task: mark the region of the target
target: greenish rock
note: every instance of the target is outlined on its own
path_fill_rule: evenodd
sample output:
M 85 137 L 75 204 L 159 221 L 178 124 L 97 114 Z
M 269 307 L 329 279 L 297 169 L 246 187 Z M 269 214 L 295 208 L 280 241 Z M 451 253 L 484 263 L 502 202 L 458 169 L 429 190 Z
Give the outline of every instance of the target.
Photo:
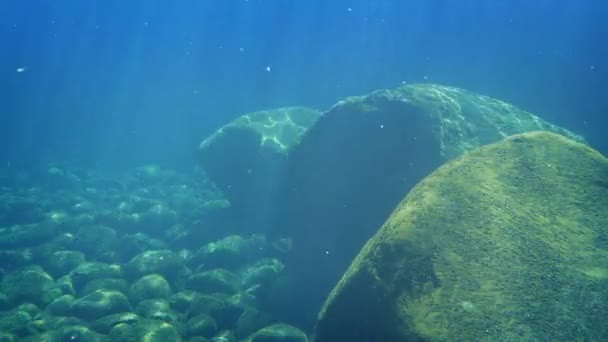
M 145 299 L 164 298 L 168 298 L 171 294 L 171 289 L 170 285 L 162 275 L 158 274 L 151 274 L 143 277 L 136 281 L 131 287 L 129 291 L 131 303 L 137 303 Z
M 187 312 L 187 316 L 190 318 L 194 317 L 200 314 L 205 314 L 211 316 L 217 324 L 219 330 L 230 329 L 234 329 L 239 318 L 243 313 L 245 309 L 239 303 L 232 301 L 230 297 L 218 295 L 202 295 L 195 298 L 192 302 Z
M 78 251 L 60 250 L 52 253 L 49 257 L 45 259 L 44 266 L 49 273 L 55 277 L 60 277 L 67 274 L 74 269 L 85 262 L 85 257 L 84 253 Z
M 0 332 L 0 342 L 14 342 L 18 341 L 17 336 L 13 334 L 1 331 Z
M 267 327 L 263 328 L 256 332 L 246 339 L 247 342 L 308 342 L 308 339 L 305 333 L 299 329 L 290 325 L 285 324 L 281 323 L 277 323 Z M 365 340 L 356 339 L 355 341 L 363 341 Z
M 190 290 L 186 290 L 175 293 L 168 299 L 172 309 L 178 312 L 182 313 L 186 313 L 188 309 L 192 303 L 196 298 L 202 296 L 198 292 Z
M 102 225 L 93 225 L 91 226 L 85 226 L 79 229 L 75 235 L 74 248 L 81 252 L 86 253 L 89 258 L 93 258 L 99 261 L 104 261 L 112 263 L 117 261 L 115 256 L 115 252 L 119 247 L 122 242 L 115 229 Z
M 185 326 L 185 335 L 189 337 L 200 336 L 209 338 L 214 336 L 218 330 L 217 324 L 213 318 L 206 314 L 200 314 L 193 317 L 188 320 Z
M 296 143 L 309 127 L 315 123 L 321 113 L 312 109 L 301 107 L 290 107 L 272 110 L 261 111 L 243 115 L 222 127 L 199 145 L 198 158 L 205 173 L 220 189 L 225 194 L 232 205 L 231 209 L 251 227 L 261 226 L 266 223 L 271 212 L 275 193 L 271 191 L 281 175 L 288 149 Z
M 173 251 L 169 250 L 150 250 L 139 254 L 132 258 L 125 266 L 125 274 L 132 279 L 137 279 L 143 276 L 156 273 L 160 274 L 170 281 L 172 281 L 186 272 L 186 268 L 183 259 Z
M 111 329 L 120 324 L 126 324 L 131 325 L 137 322 L 141 318 L 137 314 L 130 312 L 122 312 L 103 317 L 98 319 L 91 324 L 91 329 L 99 333 L 104 334 L 108 334 L 111 330 Z
M 72 313 L 71 306 L 75 300 L 75 297 L 71 295 L 64 295 L 57 298 L 48 305 L 45 310 L 50 314 L 56 316 L 70 316 Z
M 211 342 L 236 342 L 238 341 L 234 334 L 231 330 L 224 330 L 219 333 L 210 339 L 208 340 Z
M 247 239 L 237 235 L 231 235 L 220 240 L 208 243 L 199 249 L 188 262 L 194 268 L 202 266 L 208 269 L 221 268 L 233 270 L 244 265 L 250 260 L 255 257 L 263 254 L 264 249 L 266 246 L 266 240 L 258 236 L 253 236 Z
M 108 335 L 109 340 L 117 342 L 137 342 L 141 341 L 150 342 L 164 342 L 168 341 L 177 342 L 183 341 L 175 326 L 163 321 L 146 319 L 142 319 L 132 324 L 119 324 L 114 327 Z
M 277 187 L 281 189 L 274 211 L 274 222 L 270 225 L 274 236 L 291 237 L 296 242 L 286 262 L 288 272 L 285 290 L 275 290 L 276 307 L 281 309 L 274 314 L 303 326 L 312 326 L 322 302 L 364 244 L 382 224 L 401 200 L 415 184 L 444 163 L 475 147 L 498 141 L 509 135 L 534 130 L 546 130 L 556 132 L 577 140 L 583 140 L 579 136 L 545 121 L 530 113 L 498 100 L 461 89 L 433 84 L 414 84 L 393 89 L 376 91 L 364 96 L 350 97 L 337 103 L 322 116 L 290 150 L 283 180 Z M 297 298 L 297 311 L 293 310 L 293 298 Z
M 179 321 L 178 315 L 174 312 L 172 310 L 169 303 L 165 300 L 161 299 L 148 299 L 140 302 L 137 306 L 135 312 L 141 316 L 145 318 L 157 319 L 171 323 L 175 323 Z
M 56 316 L 45 314 L 40 314 L 33 320 L 29 323 L 30 329 L 32 333 L 36 334 L 40 334 L 44 332 L 59 330 L 67 326 L 85 326 L 87 325 L 86 321 L 79 319 L 75 317 L 67 316 Z
M 2 332 L 16 335 L 20 337 L 23 337 L 31 333 L 30 323 L 33 319 L 32 315 L 25 311 L 17 309 L 11 311 L 0 313 L 0 332 Z
M 608 160 L 587 146 L 550 132 L 534 132 L 514 136 L 498 143 L 482 147 L 446 164 L 424 179 L 407 195 L 380 229 L 366 244 L 327 299 L 318 317 L 315 341 L 383 340 L 441 341 L 450 340 L 473 341 L 604 341 L 608 335 L 608 244 Z
M 252 265 L 245 268 L 240 272 L 243 286 L 247 288 L 259 285 L 268 285 L 274 282 L 282 273 L 285 267 L 282 262 L 277 259 L 271 258 L 266 258 L 258 261 Z
M 62 342 L 64 341 L 101 342 L 105 340 L 103 336 L 91 330 L 85 326 L 71 325 L 69 326 L 65 326 L 53 331 L 44 334 L 42 341 Z
M 13 249 L 24 248 L 31 247 L 46 242 L 58 234 L 59 230 L 59 225 L 53 222 L 43 221 L 39 223 L 23 224 L 17 224 L 6 226 L 0 226 L 0 248 Z
M 113 290 L 97 290 L 97 291 L 77 299 L 71 304 L 71 310 L 74 316 L 88 321 L 92 321 L 111 314 L 128 311 L 131 311 L 131 306 L 126 296 L 120 292 Z
M 194 273 L 187 278 L 186 285 L 186 289 L 194 290 L 202 293 L 206 293 L 210 294 L 217 293 L 233 294 L 239 291 L 240 287 L 240 278 L 236 274 L 224 269 L 215 269 L 207 271 Z
M 129 285 L 127 281 L 123 279 L 117 278 L 100 278 L 98 279 L 94 279 L 90 281 L 84 286 L 80 292 L 81 295 L 87 295 L 98 290 L 106 289 L 107 290 L 114 290 L 118 291 L 122 293 L 129 293 Z
M 127 262 L 137 255 L 148 250 L 160 250 L 167 249 L 167 244 L 162 240 L 151 237 L 143 233 L 139 232 L 134 234 L 127 234 L 122 237 L 120 245 L 117 248 L 116 252 L 120 259 Z
M 46 305 L 56 298 L 62 295 L 61 289 L 57 287 L 52 277 L 47 273 L 38 265 L 32 265 L 10 273 L 4 277 L 1 288 L 3 293 L 8 297 L 10 303 L 14 305 L 25 302 L 30 302 L 39 305 Z
M 240 316 L 236 324 L 235 333 L 236 336 L 241 339 L 249 336 L 257 331 L 274 323 L 274 321 L 271 316 L 254 308 L 247 308 Z
M 122 267 L 117 264 L 110 264 L 99 262 L 85 262 L 74 269 L 70 274 L 75 291 L 80 292 L 86 284 L 93 280 L 103 278 L 122 278 Z

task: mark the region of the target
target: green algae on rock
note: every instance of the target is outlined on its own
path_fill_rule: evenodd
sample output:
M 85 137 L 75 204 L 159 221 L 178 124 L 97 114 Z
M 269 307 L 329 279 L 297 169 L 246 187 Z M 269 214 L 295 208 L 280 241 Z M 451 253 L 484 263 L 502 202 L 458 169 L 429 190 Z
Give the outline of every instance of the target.
M 589 147 L 553 133 L 535 132 L 513 136 L 498 143 L 482 147 L 446 164 L 420 182 L 403 200 L 381 228 L 366 244 L 327 299 L 319 315 L 315 338 L 317 342 L 345 340 L 386 341 L 432 341 L 461 340 L 465 341 L 602 340 L 608 335 L 608 306 L 608 244 L 608 160 Z
M 378 229 L 398 203 L 417 182 L 447 161 L 470 149 L 500 140 L 508 135 L 534 130 L 553 131 L 577 140 L 581 138 L 534 115 L 498 100 L 461 89 L 433 84 L 415 84 L 388 90 L 380 90 L 364 96 L 351 97 L 339 102 L 321 116 L 289 152 L 284 179 L 275 209 L 276 215 L 272 228 L 275 235 L 293 237 L 294 248 L 286 263 L 296 274 L 288 286 L 288 296 L 301 299 L 299 313 L 310 312 L 310 325 L 323 300 L 364 244 Z M 285 298 L 276 299 L 287 304 L 281 315 L 293 315 L 292 301 Z
M 320 115 L 318 111 L 303 107 L 288 107 L 273 110 L 261 111 L 243 115 L 222 127 L 200 144 L 198 154 L 200 163 L 205 173 L 220 189 L 232 204 L 232 208 L 241 215 L 245 215 L 249 225 L 265 223 L 273 198 L 280 172 L 283 167 L 288 149 L 295 144 L 304 132 L 313 125 Z M 251 222 L 256 218 L 261 222 Z

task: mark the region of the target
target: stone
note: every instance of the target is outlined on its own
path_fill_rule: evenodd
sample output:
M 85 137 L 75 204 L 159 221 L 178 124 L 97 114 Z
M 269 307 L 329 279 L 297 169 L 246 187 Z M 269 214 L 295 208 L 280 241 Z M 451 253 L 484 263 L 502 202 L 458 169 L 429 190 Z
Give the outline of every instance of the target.
M 271 316 L 258 310 L 254 308 L 247 308 L 241 315 L 238 319 L 236 324 L 235 335 L 239 338 L 244 338 L 251 335 L 257 331 L 274 323 Z
M 58 329 L 44 334 L 43 341 L 71 341 L 94 342 L 101 342 L 105 340 L 104 337 L 85 326 L 73 325 L 68 325 L 62 327 Z
M 189 319 L 186 324 L 185 329 L 185 335 L 189 337 L 200 336 L 209 338 L 214 336 L 218 330 L 217 324 L 213 318 L 206 314 L 199 314 Z
M 426 341 L 459 340 L 465 341 L 602 340 L 608 335 L 608 306 L 608 244 L 608 160 L 587 146 L 553 133 L 533 132 L 510 137 L 503 141 L 476 149 L 444 165 L 416 185 L 397 207 L 377 233 L 368 241 L 329 296 L 319 314 L 315 335 L 315 342 L 356 340 L 373 341 Z
M 297 142 L 307 129 L 313 125 L 320 115 L 318 111 L 302 107 L 288 107 L 273 110 L 261 111 L 243 115 L 222 127 L 199 145 L 198 156 L 200 164 L 205 173 L 220 189 L 232 205 L 231 209 L 236 217 L 241 217 L 252 230 L 267 223 L 271 213 L 276 189 L 273 185 L 280 179 L 286 156 L 287 150 Z
M 102 260 L 106 262 L 114 263 L 118 261 L 116 257 L 115 252 L 122 242 L 115 229 L 102 225 L 93 225 L 80 228 L 75 235 L 74 244 L 75 249 L 88 255 L 89 258 L 98 260 Z
M 94 279 L 85 284 L 82 290 L 78 293 L 81 295 L 87 295 L 98 290 L 114 290 L 118 291 L 122 293 L 129 293 L 129 284 L 126 280 L 119 278 L 100 278 L 98 279 Z
M 208 243 L 202 247 L 190 258 L 189 263 L 193 269 L 202 266 L 209 269 L 218 268 L 233 270 L 244 265 L 253 258 L 264 254 L 265 245 L 265 241 L 262 237 L 254 236 L 247 239 L 237 235 L 231 235 L 220 240 Z
M 132 258 L 125 266 L 126 275 L 133 279 L 137 279 L 145 275 L 156 273 L 160 274 L 170 281 L 185 273 L 186 269 L 182 258 L 174 252 L 170 250 L 150 250 L 139 254 Z
M 122 267 L 117 264 L 110 264 L 99 262 L 85 262 L 74 269 L 70 274 L 73 287 L 77 292 L 81 291 L 86 284 L 93 280 L 103 278 L 122 278 Z
M 191 318 L 200 314 L 206 314 L 213 318 L 217 324 L 219 330 L 230 329 L 230 330 L 234 329 L 239 318 L 244 313 L 244 307 L 234 302 L 228 297 L 217 295 L 200 295 L 193 300 L 187 312 L 187 316 Z
M 123 312 L 114 314 L 102 317 L 98 319 L 91 324 L 91 329 L 99 333 L 104 334 L 108 334 L 112 328 L 120 324 L 126 324 L 130 325 L 135 323 L 140 320 L 140 316 L 132 312 Z
M 75 299 L 75 297 L 71 295 L 64 295 L 57 298 L 48 305 L 45 310 L 50 314 L 56 316 L 71 316 L 72 312 L 71 310 L 71 306 Z
M 159 274 L 151 274 L 144 276 L 135 282 L 131 287 L 129 291 L 131 303 L 138 303 L 143 300 L 148 299 L 161 298 L 168 298 L 171 294 L 171 286 L 163 276 Z
M 171 323 L 175 323 L 179 321 L 179 318 L 177 314 L 171 310 L 170 304 L 164 299 L 148 299 L 140 302 L 137 306 L 135 312 L 141 316 L 145 318 L 157 319 Z
M 39 305 L 45 305 L 63 294 L 60 288 L 56 286 L 53 278 L 38 265 L 32 265 L 12 272 L 5 276 L 2 282 L 1 287 L 2 291 L 13 305 L 26 302 L 30 302 Z
M 110 341 L 121 342 L 143 341 L 150 342 L 164 342 L 168 341 L 177 342 L 181 342 L 182 338 L 175 327 L 169 323 L 157 320 L 146 319 L 142 319 L 132 324 L 118 324 L 110 330 L 108 337 Z
M 84 253 L 78 251 L 60 250 L 52 253 L 50 255 L 45 261 L 45 268 L 49 273 L 55 277 L 60 277 L 67 274 L 77 267 L 85 262 L 85 257 Z
M 270 225 L 272 236 L 293 238 L 293 249 L 285 260 L 288 278 L 285 291 L 275 291 L 277 307 L 284 306 L 275 315 L 302 326 L 312 326 L 317 312 L 326 296 L 364 244 L 382 224 L 401 200 L 415 184 L 442 164 L 476 147 L 498 141 L 508 135 L 535 130 L 549 130 L 582 142 L 581 137 L 547 122 L 536 116 L 506 103 L 461 89 L 432 84 L 415 84 L 387 90 L 380 90 L 364 96 L 351 97 L 339 102 L 322 115 L 297 144 L 289 150 L 283 181 L 278 186 L 281 190 L 276 203 L 274 222 Z M 293 298 L 297 298 L 297 310 L 293 310 Z M 279 293 L 285 293 L 288 297 L 280 297 Z
M 308 338 L 304 332 L 293 326 L 281 323 L 277 323 L 259 330 L 247 339 L 250 342 L 308 342 Z M 358 340 L 352 340 L 355 341 L 360 341 Z
M 197 297 L 202 296 L 198 292 L 190 290 L 186 290 L 175 293 L 168 299 L 172 309 L 181 313 L 186 313 L 188 309 L 192 303 Z
M 53 222 L 42 221 L 42 222 L 27 224 L 17 224 L 6 226 L 0 226 L 0 248 L 13 249 L 32 247 L 47 241 L 58 234 L 59 230 L 59 225 Z
M 88 321 L 92 321 L 108 315 L 127 311 L 131 311 L 131 306 L 126 296 L 120 292 L 113 290 L 97 290 L 97 291 L 75 300 L 71 306 L 71 310 L 74 316 Z
M 187 278 L 186 285 L 187 289 L 198 291 L 198 292 L 211 294 L 218 293 L 235 294 L 240 288 L 240 278 L 235 274 L 227 270 L 221 269 L 214 269 L 207 271 L 194 273 Z

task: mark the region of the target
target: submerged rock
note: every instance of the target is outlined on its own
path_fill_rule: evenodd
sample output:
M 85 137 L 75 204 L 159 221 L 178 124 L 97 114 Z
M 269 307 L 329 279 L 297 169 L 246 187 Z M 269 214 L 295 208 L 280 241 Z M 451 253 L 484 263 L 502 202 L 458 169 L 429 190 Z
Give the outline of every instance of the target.
M 263 237 L 255 236 L 248 238 L 244 238 L 237 235 L 231 235 L 220 240 L 208 243 L 199 249 L 189 260 L 189 264 L 195 268 L 199 266 L 203 266 L 208 269 L 221 268 L 232 270 L 243 265 L 256 256 L 263 255 L 267 243 Z
M 497 141 L 508 135 L 534 130 L 554 131 L 577 140 L 581 138 L 536 116 L 503 102 L 461 89 L 431 84 L 420 84 L 379 91 L 360 97 L 351 97 L 339 102 L 324 114 L 289 152 L 284 181 L 279 186 L 282 191 L 277 202 L 275 222 L 272 229 L 275 235 L 292 237 L 294 242 L 292 251 L 286 263 L 290 278 L 286 284 L 285 297 L 276 292 L 277 305 L 286 304 L 277 316 L 286 317 L 307 313 L 307 322 L 301 317 L 293 317 L 301 324 L 314 324 L 314 315 L 330 290 L 363 245 L 383 223 L 398 203 L 416 183 L 445 162 L 473 148 Z M 297 298 L 299 310 L 294 312 L 292 298 Z
M 90 321 L 92 321 L 111 314 L 128 311 L 131 311 L 131 306 L 126 296 L 120 292 L 113 290 L 97 290 L 97 291 L 75 300 L 71 306 L 71 310 L 74 316 Z
M 141 319 L 131 325 L 129 324 L 119 324 L 112 328 L 108 336 L 111 341 L 120 342 L 145 341 L 148 342 L 165 342 L 167 341 L 178 342 L 182 341 L 181 337 L 176 328 L 172 325 L 163 321 L 146 319 Z
M 67 274 L 74 269 L 85 262 L 85 257 L 84 253 L 76 251 L 60 250 L 52 253 L 45 261 L 45 269 L 49 271 L 53 276 L 58 277 L 62 276 Z
M 608 160 L 586 146 L 552 133 L 536 132 L 511 137 L 502 142 L 482 147 L 446 164 L 420 182 L 404 199 L 382 227 L 367 243 L 329 296 L 319 315 L 315 341 L 430 341 L 461 340 L 465 341 L 602 340 L 608 335 L 608 306 L 608 247 L 606 241 L 608 222 Z
M 296 143 L 302 135 L 321 116 L 319 111 L 303 107 L 290 107 L 252 113 L 241 116 L 224 126 L 200 144 L 198 155 L 202 167 L 206 174 L 223 192 L 231 203 L 236 216 L 242 217 L 244 222 L 255 231 L 255 227 L 268 223 L 268 217 L 271 213 L 277 183 L 283 169 L 287 150 Z
M 201 336 L 209 338 L 213 336 L 217 333 L 218 329 L 217 325 L 214 319 L 210 316 L 206 314 L 200 314 L 193 317 L 187 321 L 185 328 L 185 335 L 189 337 Z
M 91 324 L 91 328 L 96 331 L 102 334 L 108 334 L 112 328 L 120 324 L 124 324 L 129 325 L 135 323 L 141 319 L 137 314 L 130 312 L 122 312 L 103 317 L 98 319 Z
M 251 342 L 308 342 L 308 339 L 305 333 L 297 328 L 286 324 L 279 323 L 264 328 L 258 331 L 246 339 L 246 341 Z M 352 340 L 355 341 L 364 341 L 362 340 Z
M 2 291 L 13 305 L 30 302 L 39 305 L 45 305 L 63 294 L 61 288 L 56 286 L 55 282 L 51 276 L 43 270 L 40 266 L 32 265 L 13 272 L 4 277 L 1 286 Z
M 85 285 L 91 281 L 102 278 L 122 278 L 122 267 L 117 264 L 108 264 L 100 262 L 85 262 L 77 267 L 70 273 L 70 277 L 75 290 L 79 293 Z
M 136 303 L 146 299 L 163 298 L 168 298 L 171 294 L 171 286 L 163 276 L 159 274 L 151 274 L 143 277 L 136 281 L 131 287 L 129 291 L 131 302 Z
M 235 274 L 227 270 L 221 269 L 214 269 L 209 271 L 195 273 L 189 276 L 186 282 L 186 288 L 203 293 L 211 294 L 216 293 L 235 294 L 240 288 L 240 278 Z
M 180 275 L 183 275 L 186 271 L 183 259 L 173 251 L 169 250 L 153 250 L 149 251 L 146 251 L 135 256 L 125 266 L 126 275 L 132 279 L 136 279 L 149 274 L 157 273 L 162 275 L 169 280 L 173 280 Z

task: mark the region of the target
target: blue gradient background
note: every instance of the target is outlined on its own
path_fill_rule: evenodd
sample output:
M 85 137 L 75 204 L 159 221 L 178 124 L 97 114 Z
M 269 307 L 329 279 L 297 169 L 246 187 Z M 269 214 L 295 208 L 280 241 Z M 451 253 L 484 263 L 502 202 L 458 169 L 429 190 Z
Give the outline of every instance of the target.
M 608 110 L 608 2 L 599 0 L 525 1 L 454 1 L 422 0 L 402 1 L 250 0 L 184 1 L 0 0 L 0 162 L 21 168 L 43 166 L 50 162 L 67 162 L 78 166 L 121 169 L 151 162 L 175 168 L 193 168 L 195 150 L 200 140 L 225 122 L 245 112 L 289 105 L 304 105 L 324 109 L 345 96 L 363 94 L 375 89 L 397 86 L 403 82 L 432 82 L 462 87 L 502 99 L 584 135 L 594 146 L 608 155 L 608 139 L 605 135 Z M 15 70 L 26 66 L 25 73 Z

